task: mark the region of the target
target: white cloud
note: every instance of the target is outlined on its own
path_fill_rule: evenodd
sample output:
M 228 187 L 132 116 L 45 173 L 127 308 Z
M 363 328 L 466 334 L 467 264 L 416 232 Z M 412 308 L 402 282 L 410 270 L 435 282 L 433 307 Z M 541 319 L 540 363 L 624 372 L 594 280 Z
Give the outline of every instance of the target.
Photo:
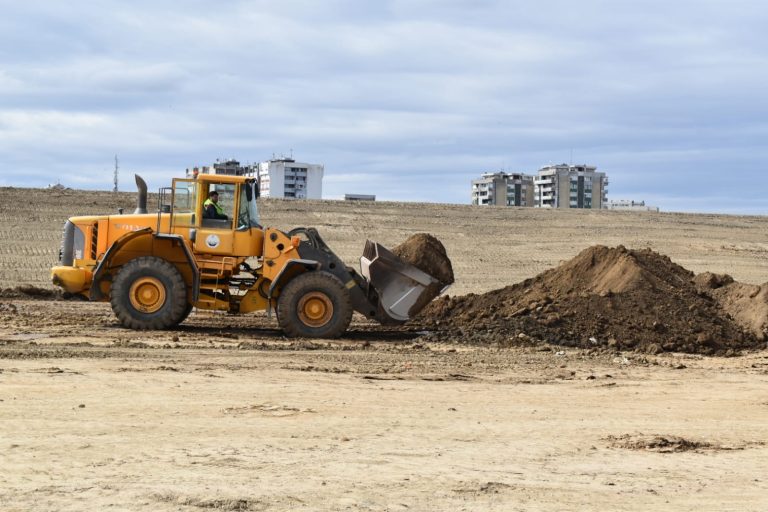
M 768 130 L 768 109 L 763 98 L 768 81 L 768 43 L 764 37 L 768 8 L 757 2 L 629 2 L 544 0 L 535 4 L 498 1 L 432 0 L 375 2 L 211 1 L 176 2 L 29 2 L 9 4 L 0 23 L 0 157 L 5 163 L 0 173 L 5 183 L 37 185 L 50 183 L 50 173 L 97 187 L 109 187 L 112 157 L 117 152 L 126 166 L 147 174 L 154 189 L 188 166 L 228 156 L 253 161 L 293 149 L 298 159 L 325 163 L 327 191 L 338 195 L 365 181 L 388 199 L 467 202 L 469 180 L 482 171 L 504 167 L 533 172 L 538 165 L 569 160 L 571 149 L 578 158 L 613 173 L 612 188 L 621 194 L 649 196 L 667 185 L 665 173 L 672 168 L 678 176 L 712 174 L 726 168 L 754 184 L 742 197 L 750 208 L 766 208 L 763 140 Z M 698 190 L 690 189 L 691 203 L 710 209 L 735 208 L 740 195 L 725 190 L 721 201 L 695 202 Z M 441 189 L 422 187 L 436 176 L 443 176 Z

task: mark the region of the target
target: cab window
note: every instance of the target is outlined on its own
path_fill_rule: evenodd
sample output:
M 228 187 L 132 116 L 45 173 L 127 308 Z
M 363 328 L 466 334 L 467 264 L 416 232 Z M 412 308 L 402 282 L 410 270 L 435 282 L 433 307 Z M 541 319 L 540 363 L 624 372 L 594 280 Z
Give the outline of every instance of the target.
M 259 224 L 259 216 L 257 207 L 255 187 L 255 182 L 248 182 L 244 183 L 240 190 L 239 209 L 237 219 L 237 230 L 246 230 L 252 227 L 261 227 Z
M 223 229 L 232 229 L 232 219 L 234 215 L 235 199 L 235 194 L 236 186 L 233 184 L 217 184 L 213 183 L 208 185 L 203 206 L 202 225 L 204 227 Z
M 175 226 L 194 226 L 194 216 L 197 194 L 197 183 L 192 180 L 174 180 L 172 215 L 172 224 Z

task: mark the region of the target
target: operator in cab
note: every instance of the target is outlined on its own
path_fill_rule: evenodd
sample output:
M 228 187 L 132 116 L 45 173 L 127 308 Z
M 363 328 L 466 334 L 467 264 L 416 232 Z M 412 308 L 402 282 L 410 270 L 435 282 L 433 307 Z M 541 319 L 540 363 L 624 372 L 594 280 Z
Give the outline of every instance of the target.
M 204 203 L 203 218 L 214 219 L 228 220 L 228 216 L 224 213 L 224 209 L 218 204 L 219 195 L 217 191 L 210 191 L 208 198 Z

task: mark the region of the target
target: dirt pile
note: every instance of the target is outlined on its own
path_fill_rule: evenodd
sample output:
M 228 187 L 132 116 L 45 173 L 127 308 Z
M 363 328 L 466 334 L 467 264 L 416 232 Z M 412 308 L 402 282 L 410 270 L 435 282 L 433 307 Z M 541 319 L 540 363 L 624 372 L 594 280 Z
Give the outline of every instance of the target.
M 411 236 L 402 243 L 392 249 L 393 254 L 438 280 L 444 286 L 454 283 L 454 276 L 451 262 L 442 243 L 432 235 L 425 233 L 418 233 Z
M 41 288 L 33 285 L 22 285 L 10 288 L 0 288 L 0 298 L 28 298 L 48 300 L 57 300 L 63 297 L 62 293 L 56 289 Z
M 694 282 L 700 292 L 708 295 L 719 303 L 723 310 L 728 314 L 741 326 L 756 336 L 760 340 L 766 340 L 768 336 L 768 283 L 759 286 L 737 282 L 730 276 L 726 274 L 720 275 L 707 272 L 695 276 Z
M 653 353 L 669 351 L 709 354 L 730 354 L 742 348 L 756 347 L 758 343 L 754 335 L 745 331 L 720 307 L 719 303 L 701 291 L 693 281 L 694 274 L 671 261 L 668 257 L 649 250 L 630 250 L 621 246 L 614 248 L 595 246 L 583 251 L 573 259 L 526 281 L 481 295 L 471 294 L 455 298 L 443 297 L 426 307 L 420 318 L 423 324 L 437 330 L 437 335 L 470 342 L 506 344 L 539 340 L 562 345 L 587 348 L 602 346 Z

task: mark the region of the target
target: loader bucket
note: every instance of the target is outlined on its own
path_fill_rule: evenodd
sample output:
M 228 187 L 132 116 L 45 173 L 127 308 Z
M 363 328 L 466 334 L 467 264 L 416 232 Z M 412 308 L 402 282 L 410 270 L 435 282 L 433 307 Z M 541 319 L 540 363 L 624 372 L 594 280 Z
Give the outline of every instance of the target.
M 442 285 L 438 280 L 415 267 L 405 262 L 380 244 L 367 240 L 361 260 L 361 273 L 378 294 L 381 308 L 383 312 L 390 320 L 400 323 L 407 321 L 414 316 L 447 287 Z

